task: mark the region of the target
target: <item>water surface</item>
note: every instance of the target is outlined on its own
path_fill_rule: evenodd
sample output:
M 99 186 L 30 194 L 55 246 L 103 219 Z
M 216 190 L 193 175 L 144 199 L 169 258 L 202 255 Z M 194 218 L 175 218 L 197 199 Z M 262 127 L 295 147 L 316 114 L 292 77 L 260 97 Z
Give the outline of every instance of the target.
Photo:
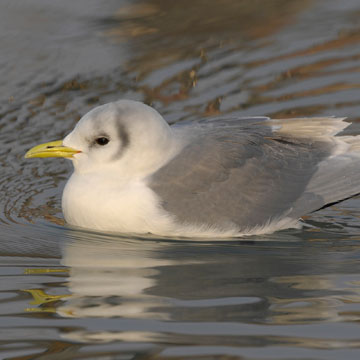
M 225 115 L 268 115 L 273 117 L 318 116 L 329 115 L 346 116 L 354 123 L 348 132 L 359 133 L 360 107 L 360 4 L 355 0 L 295 0 L 243 1 L 93 0 L 61 1 L 29 0 L 5 0 L 0 3 L 0 165 L 0 358 L 9 359 L 343 359 L 358 359 L 360 355 L 360 229 L 360 199 L 356 197 L 305 217 L 305 228 L 238 240 L 204 241 L 117 236 L 75 230 L 64 225 L 60 206 L 62 189 L 71 171 L 71 163 L 60 159 L 23 160 L 24 152 L 35 144 L 61 138 L 69 132 L 80 117 L 94 106 L 122 98 L 140 100 L 152 105 L 164 115 L 169 123 Z

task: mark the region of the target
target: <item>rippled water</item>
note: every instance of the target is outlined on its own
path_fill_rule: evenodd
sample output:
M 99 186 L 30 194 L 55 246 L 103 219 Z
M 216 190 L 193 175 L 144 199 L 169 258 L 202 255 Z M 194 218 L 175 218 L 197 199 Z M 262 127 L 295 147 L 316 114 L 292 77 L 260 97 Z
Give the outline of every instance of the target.
M 38 143 L 62 138 L 85 112 L 97 105 L 121 98 L 139 99 L 156 107 L 170 123 L 215 115 L 269 115 L 275 117 L 331 115 L 346 116 L 355 123 L 349 132 L 359 133 L 360 109 L 360 3 L 356 0 L 267 0 L 178 1 L 160 0 L 79 0 L 75 1 L 3 0 L 0 4 L 0 89 L 1 93 L 0 126 L 0 357 L 4 359 L 341 359 L 358 359 L 360 355 L 360 199 L 356 197 L 308 216 L 305 228 L 235 241 L 202 242 L 151 238 L 126 238 L 73 230 L 63 224 L 60 206 L 62 188 L 71 171 L 71 165 L 64 160 L 23 160 L 24 151 Z

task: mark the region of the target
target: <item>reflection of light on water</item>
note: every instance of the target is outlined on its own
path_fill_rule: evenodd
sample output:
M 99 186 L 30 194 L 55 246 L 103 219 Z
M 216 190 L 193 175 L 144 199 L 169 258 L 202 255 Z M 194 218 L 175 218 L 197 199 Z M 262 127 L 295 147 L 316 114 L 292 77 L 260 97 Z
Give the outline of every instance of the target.
M 167 314 L 157 312 L 152 313 L 151 309 L 159 305 L 166 306 L 166 300 L 159 297 L 147 294 L 146 290 L 156 285 L 157 267 L 173 265 L 174 261 L 153 257 L 156 249 L 161 247 L 155 243 L 142 243 L 137 246 L 132 243 L 127 243 L 118 238 L 112 241 L 74 242 L 69 244 L 64 248 L 62 264 L 70 268 L 67 286 L 72 296 L 66 303 L 57 309 L 59 314 L 66 317 L 105 317 L 158 318 L 167 319 Z
M 144 93 L 146 102 L 159 101 L 167 105 L 174 103 L 183 103 L 185 111 L 198 111 L 203 115 L 214 115 L 221 112 L 220 105 L 223 97 L 236 106 L 244 105 L 242 88 L 249 88 L 249 83 L 242 84 L 244 62 L 248 66 L 247 60 L 249 47 L 254 51 L 253 46 L 262 48 L 270 36 L 279 32 L 287 25 L 292 22 L 295 16 L 311 6 L 312 0 L 295 0 L 291 1 L 277 0 L 262 3 L 262 12 L 256 2 L 250 0 L 238 1 L 234 0 L 216 1 L 192 1 L 170 2 L 166 0 L 144 0 L 136 3 L 123 5 L 112 16 L 102 20 L 102 25 L 105 29 L 102 33 L 106 40 L 120 44 L 127 41 L 133 55 L 130 61 L 123 65 L 136 75 L 138 89 Z M 258 96 L 256 95 L 249 101 L 254 102 Z
M 61 278 L 61 284 L 67 289 L 54 290 L 48 287 L 47 291 L 32 290 L 33 302 L 41 310 L 51 313 L 48 317 L 59 317 L 68 324 L 60 329 L 61 337 L 72 342 L 84 342 L 104 344 L 111 342 L 133 346 L 144 342 L 144 346 L 164 344 L 186 345 L 195 343 L 199 346 L 220 346 L 225 343 L 230 347 L 241 348 L 245 345 L 257 348 L 259 343 L 265 343 L 266 347 L 287 346 L 295 352 L 299 349 L 338 349 L 355 348 L 360 345 L 358 339 L 351 337 L 360 319 L 359 307 L 360 299 L 360 280 L 357 274 L 344 274 L 340 268 L 333 271 L 335 258 L 344 259 L 340 249 L 330 249 L 322 244 L 287 242 L 237 244 L 223 243 L 194 243 L 148 239 L 131 239 L 94 234 L 81 231 L 70 231 L 71 239 L 64 244 L 62 263 L 66 268 L 68 277 L 65 283 Z M 51 273 L 50 269 L 31 269 L 26 273 L 33 276 Z M 347 249 L 354 259 L 355 250 Z M 57 265 L 53 272 L 63 270 Z M 61 295 L 69 289 L 68 297 Z M 339 335 L 339 327 L 346 330 Z M 284 232 L 284 240 L 289 238 Z
M 335 322 L 360 321 L 360 311 L 348 311 L 349 304 L 356 304 L 357 309 L 360 302 L 360 280 L 354 280 L 350 275 L 346 276 L 326 275 L 298 275 L 296 276 L 284 276 L 273 278 L 272 281 L 278 283 L 285 284 L 294 289 L 304 290 L 304 293 L 301 297 L 288 299 L 271 297 L 271 309 L 274 313 L 271 318 L 271 322 L 280 324 L 303 323 L 307 323 L 310 321 L 328 321 Z M 353 276 L 358 278 L 358 274 Z
M 161 258 L 162 250 L 165 246 L 155 241 L 143 240 L 130 240 L 123 238 L 114 238 L 79 232 L 80 240 L 66 244 L 63 250 L 62 264 L 70 269 L 67 284 L 71 296 L 57 306 L 56 313 L 62 317 L 71 318 L 112 318 L 135 319 L 170 320 L 169 314 L 164 309 L 171 305 L 170 299 L 150 294 L 148 290 L 157 285 L 157 278 L 160 274 L 159 268 L 179 264 L 176 260 Z M 136 330 L 121 326 L 111 330 L 85 329 L 67 330 L 62 336 L 73 341 L 90 341 L 103 342 L 116 341 L 144 342 L 155 341 L 159 336 L 154 332 L 142 331 L 141 326 Z M 89 239 L 83 239 L 84 235 L 89 235 Z
M 163 335 L 154 332 L 138 331 L 99 331 L 93 332 L 89 331 L 75 330 L 76 331 L 68 332 L 62 336 L 72 341 L 85 342 L 90 342 L 105 343 L 113 341 L 134 342 L 154 342 L 159 340 Z

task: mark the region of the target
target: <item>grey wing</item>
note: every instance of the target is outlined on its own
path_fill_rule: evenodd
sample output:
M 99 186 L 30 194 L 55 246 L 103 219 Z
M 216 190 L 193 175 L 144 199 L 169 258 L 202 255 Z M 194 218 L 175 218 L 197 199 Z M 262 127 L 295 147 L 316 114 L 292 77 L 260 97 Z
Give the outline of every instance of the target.
M 326 176 L 326 171 L 319 174 L 320 164 L 329 159 L 336 145 L 327 135 L 314 138 L 292 136 L 274 131 L 267 125 L 246 126 L 239 120 L 237 125 L 225 126 L 211 126 L 171 161 L 153 175 L 149 185 L 161 199 L 164 208 L 182 222 L 189 224 L 207 224 L 226 228 L 230 224 L 236 224 L 240 229 L 247 230 L 251 228 L 264 226 L 271 221 L 287 216 L 298 217 L 325 205 L 329 200 L 318 190 Z M 310 186 L 315 176 L 314 188 Z
M 298 218 L 308 213 L 319 209 L 327 205 L 346 199 L 355 195 L 360 194 L 360 149 L 356 149 L 356 153 L 352 151 L 327 158 L 318 164 L 316 171 L 302 195 L 295 203 L 290 214 L 293 218 Z M 360 138 L 356 136 L 356 140 L 360 143 Z

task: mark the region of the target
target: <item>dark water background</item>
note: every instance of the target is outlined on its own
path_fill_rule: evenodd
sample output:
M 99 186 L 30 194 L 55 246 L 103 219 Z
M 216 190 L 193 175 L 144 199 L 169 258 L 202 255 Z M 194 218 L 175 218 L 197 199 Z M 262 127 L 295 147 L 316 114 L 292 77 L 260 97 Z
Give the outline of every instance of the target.
M 117 237 L 72 230 L 63 225 L 60 203 L 62 189 L 72 166 L 65 160 L 23 160 L 24 151 L 36 144 L 62 138 L 87 111 L 97 105 L 122 98 L 141 100 L 156 107 L 170 123 L 216 115 L 266 115 L 281 117 L 332 115 L 346 116 L 356 124 L 349 130 L 358 133 L 360 117 L 360 4 L 358 0 L 138 0 L 25 0 L 1 0 L 0 5 L 0 315 L 0 359 L 40 359 L 175 359 L 360 359 L 360 197 L 309 215 L 305 229 L 283 231 L 267 236 L 249 238 L 242 241 L 205 242 Z

